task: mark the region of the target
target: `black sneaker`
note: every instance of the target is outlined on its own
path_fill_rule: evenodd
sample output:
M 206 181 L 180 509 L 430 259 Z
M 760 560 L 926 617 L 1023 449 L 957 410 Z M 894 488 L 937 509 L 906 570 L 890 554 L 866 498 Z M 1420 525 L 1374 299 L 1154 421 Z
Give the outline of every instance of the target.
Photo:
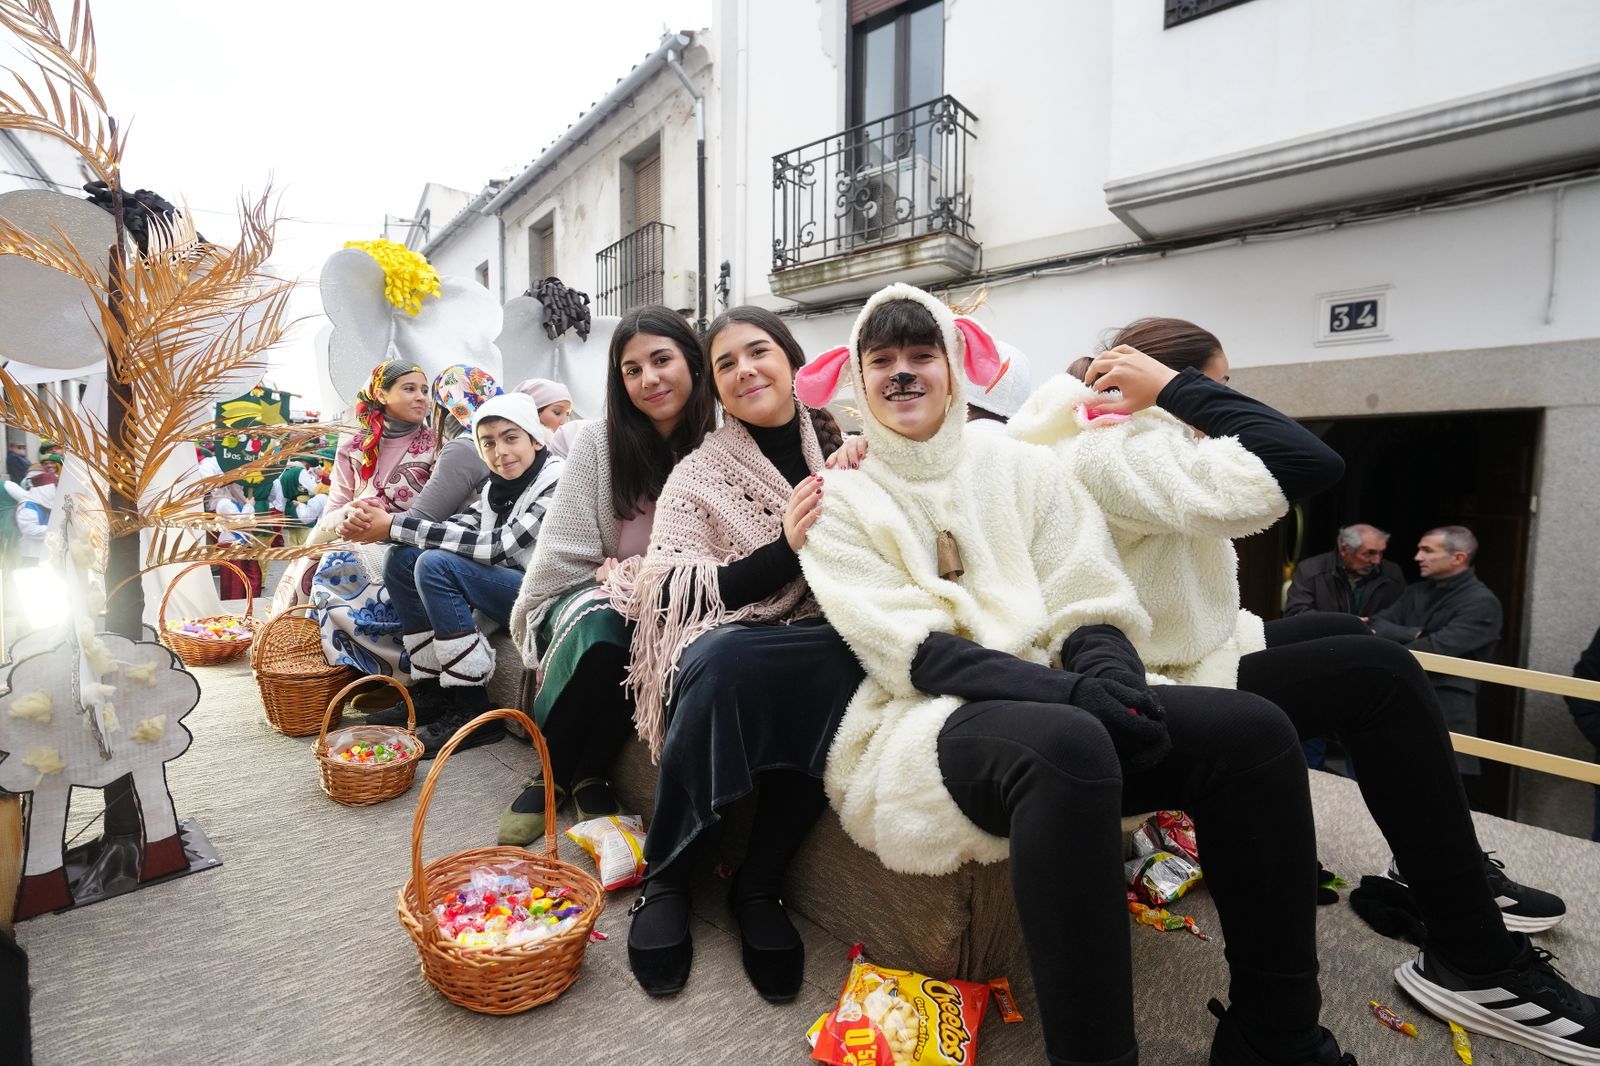
M 438 721 L 450 708 L 450 704 L 436 678 L 415 681 L 407 690 L 415 709 L 415 718 L 418 729 Z M 364 720 L 365 724 L 377 726 L 404 727 L 407 721 L 406 705 L 402 701 L 367 714 Z
M 1506 929 L 1515 932 L 1534 933 L 1548 930 L 1561 922 L 1566 912 L 1564 901 L 1552 893 L 1519 884 L 1504 874 L 1504 862 L 1494 857 L 1494 852 L 1485 852 L 1485 871 L 1496 903 L 1500 908 Z M 1393 860 L 1386 872 L 1387 877 L 1403 886 L 1407 884 Z
M 417 731 L 418 740 L 424 745 L 423 759 L 433 759 L 457 731 L 490 708 L 486 689 L 480 686 L 450 687 L 445 693 L 451 705 L 448 711 L 432 724 Z M 504 720 L 497 719 L 478 727 L 459 744 L 456 750 L 460 751 L 499 741 L 506 735 Z
M 1394 972 L 1397 983 L 1421 1006 L 1440 1019 L 1454 1021 L 1467 1030 L 1517 1043 L 1561 1062 L 1583 1066 L 1600 1066 L 1600 1001 L 1572 987 L 1552 964 L 1555 956 L 1531 943 L 1525 934 L 1512 933 L 1520 949 L 1507 970 L 1480 977 L 1458 973 L 1433 952 L 1426 949 Z
M 1207 1004 L 1209 1011 L 1219 1019 L 1209 1056 L 1210 1066 L 1274 1066 L 1248 1043 L 1235 1019 L 1232 1011 L 1224 1008 L 1214 997 Z M 1359 1066 L 1353 1054 L 1341 1052 L 1337 1041 L 1327 1029 L 1319 1027 L 1319 1042 L 1311 1057 L 1293 1066 Z

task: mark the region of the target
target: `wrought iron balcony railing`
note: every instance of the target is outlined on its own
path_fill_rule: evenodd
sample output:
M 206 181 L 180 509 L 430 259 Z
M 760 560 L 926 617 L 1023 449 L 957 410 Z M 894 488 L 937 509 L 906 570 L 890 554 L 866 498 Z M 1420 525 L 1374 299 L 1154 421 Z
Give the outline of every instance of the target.
M 649 222 L 597 253 L 597 313 L 601 315 L 620 315 L 635 307 L 664 302 L 664 254 L 665 232 L 673 227 L 657 222 Z
M 966 192 L 969 144 L 977 138 L 972 128 L 977 118 L 952 96 L 943 96 L 777 155 L 773 160 L 773 271 L 778 271 L 869 248 L 945 232 L 971 240 L 970 199 Z

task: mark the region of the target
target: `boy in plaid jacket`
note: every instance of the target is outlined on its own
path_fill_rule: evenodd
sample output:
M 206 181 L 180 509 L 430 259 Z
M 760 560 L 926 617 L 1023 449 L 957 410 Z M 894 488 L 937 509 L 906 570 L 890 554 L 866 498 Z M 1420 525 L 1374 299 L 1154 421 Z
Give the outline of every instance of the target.
M 462 725 L 490 708 L 486 685 L 494 671 L 495 653 L 474 617 L 474 611 L 505 626 L 559 478 L 563 462 L 546 448 L 548 436 L 533 399 L 514 392 L 491 398 L 477 409 L 470 429 L 490 475 L 477 500 L 465 511 L 445 521 L 432 521 L 406 513 L 391 514 L 378 506 L 358 501 L 359 513 L 347 521 L 346 537 L 363 542 L 391 541 L 384 572 L 385 588 L 403 625 L 402 639 L 410 660 L 424 758 L 432 757 Z M 500 740 L 504 735 L 503 723 L 497 721 L 480 728 L 461 745 L 465 748 Z M 377 712 L 367 720 L 378 724 L 404 723 L 404 707 Z

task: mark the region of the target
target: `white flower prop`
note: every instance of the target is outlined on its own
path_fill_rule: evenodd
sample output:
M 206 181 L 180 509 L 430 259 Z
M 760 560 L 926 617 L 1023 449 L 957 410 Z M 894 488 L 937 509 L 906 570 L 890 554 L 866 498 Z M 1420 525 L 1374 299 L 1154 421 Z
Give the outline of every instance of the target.
M 495 342 L 503 360 L 504 378 L 496 378 L 507 390 L 530 378 L 544 378 L 562 382 L 572 394 L 574 409 L 587 420 L 605 417 L 605 394 L 609 344 L 620 319 L 614 316 L 601 316 L 592 318 L 587 340 L 571 329 L 552 341 L 546 332 L 544 307 L 538 299 L 524 294 L 507 301 L 504 308 L 504 326 Z
M 344 248 L 328 258 L 321 274 L 320 289 L 324 310 L 334 327 L 328 341 L 328 376 L 339 398 L 348 404 L 365 384 L 373 367 L 387 358 L 392 344 L 400 356 L 421 365 L 431 379 L 452 363 L 466 363 L 485 370 L 498 381 L 502 380 L 502 356 L 494 341 L 502 329 L 502 310 L 496 297 L 473 279 L 440 277 L 438 295 L 413 295 L 424 290 L 393 283 L 373 254 L 360 248 Z M 424 263 L 415 253 L 405 253 Z

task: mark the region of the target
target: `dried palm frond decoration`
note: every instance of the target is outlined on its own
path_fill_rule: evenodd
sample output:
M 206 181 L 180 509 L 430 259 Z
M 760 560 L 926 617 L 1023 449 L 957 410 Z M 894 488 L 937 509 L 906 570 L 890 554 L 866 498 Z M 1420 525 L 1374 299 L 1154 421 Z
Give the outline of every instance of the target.
M 213 402 L 235 391 L 242 375 L 260 376 L 267 352 L 281 342 L 292 324 L 286 315 L 294 284 L 267 271 L 277 215 L 271 193 L 240 201 L 241 236 L 232 247 L 206 242 L 183 210 L 150 217 L 143 250 L 129 239 L 120 181 L 125 140 L 95 81 L 96 47 L 88 3 L 76 0 L 64 34 L 48 0 L 0 0 L 0 27 L 9 32 L 33 64 L 29 73 L 8 69 L 0 91 L 0 127 L 50 136 L 72 148 L 109 191 L 116 225 L 107 263 L 101 264 L 102 249 L 78 248 L 59 228 L 52 233 L 30 232 L 0 217 L 0 255 L 15 255 L 65 275 L 81 285 L 89 318 L 105 352 L 108 401 L 105 420 L 32 390 L 0 368 L 0 421 L 59 442 L 84 465 L 104 519 L 96 522 L 110 589 L 161 565 L 229 559 L 284 560 L 320 553 L 327 545 L 277 548 L 197 543 L 190 533 L 270 525 L 261 515 L 229 519 L 203 513 L 202 501 L 217 487 L 274 468 L 340 427 L 321 424 L 258 427 L 251 431 L 266 442 L 256 457 L 225 473 L 162 486 L 160 470 L 169 456 L 215 433 Z M 136 636 L 140 597 L 136 585 L 114 601 L 110 629 Z M 149 549 L 139 557 L 139 533 L 150 529 Z

